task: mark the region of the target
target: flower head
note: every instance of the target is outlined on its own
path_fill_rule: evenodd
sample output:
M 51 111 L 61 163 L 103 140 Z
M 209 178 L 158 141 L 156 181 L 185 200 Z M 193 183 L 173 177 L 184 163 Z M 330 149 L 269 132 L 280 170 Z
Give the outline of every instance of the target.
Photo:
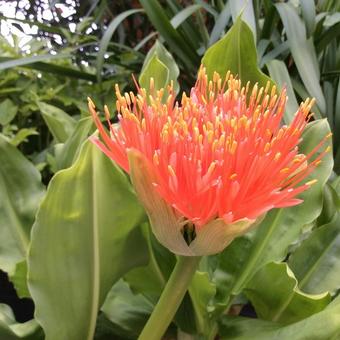
M 204 67 L 200 67 L 197 80 L 188 97 L 184 92 L 180 103 L 176 102 L 172 87 L 154 92 L 151 79 L 151 96 L 147 95 L 146 90 L 138 88 L 138 94 L 128 93 L 122 95 L 116 85 L 117 105 L 119 124 L 113 126 L 109 120 L 109 112 L 105 107 L 110 133 L 107 134 L 90 100 L 89 105 L 102 139 L 93 136 L 92 141 L 108 156 L 130 174 L 137 191 L 153 223 L 155 218 L 172 220 L 162 233 L 168 234 L 172 229 L 176 230 L 177 239 L 174 246 L 168 247 L 179 254 L 184 252 L 174 248 L 182 236 L 184 227 L 195 232 L 194 238 L 204 234 L 221 238 L 220 233 L 222 229 L 226 239 L 220 247 L 224 247 L 236 236 L 246 231 L 260 217 L 273 208 L 289 207 L 303 202 L 295 197 L 315 182 L 300 183 L 320 163 L 323 153 L 313 157 L 322 145 L 322 140 L 308 156 L 299 152 L 298 145 L 309 118 L 314 100 L 307 99 L 300 107 L 290 125 L 281 125 L 287 97 L 284 89 L 278 96 L 275 87 L 259 88 L 256 84 L 251 90 L 248 84 L 243 88 L 240 81 L 228 73 L 223 80 L 216 72 L 209 82 Z M 201 243 L 199 254 L 216 252 L 223 249 L 205 251 Z M 199 241 L 184 243 L 192 250 Z M 167 236 L 159 236 L 159 230 L 154 233 L 162 243 Z M 152 203 L 149 196 L 154 196 Z

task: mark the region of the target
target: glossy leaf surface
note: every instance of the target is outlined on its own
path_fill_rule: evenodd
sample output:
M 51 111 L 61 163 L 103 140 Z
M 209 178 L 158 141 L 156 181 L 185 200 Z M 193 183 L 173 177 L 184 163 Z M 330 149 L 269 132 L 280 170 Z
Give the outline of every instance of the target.
M 45 192 L 38 170 L 13 146 L 0 136 L 0 229 L 0 268 L 9 273 L 13 273 L 17 263 L 25 259 L 29 244 L 30 232 L 38 206 Z
M 249 80 L 252 85 L 256 83 L 265 87 L 268 81 L 269 81 L 273 84 L 269 77 L 260 71 L 257 65 L 257 60 L 256 49 L 253 34 L 251 30 L 245 22 L 244 23 L 239 17 L 225 36 L 207 50 L 202 60 L 203 64 L 206 68 L 209 78 L 212 78 L 214 71 L 218 72 L 223 79 L 226 73 L 230 71 L 241 80 L 244 86 Z
M 245 289 L 245 293 L 252 303 L 255 308 L 257 315 L 262 319 L 287 324 L 299 321 L 307 317 L 323 310 L 329 303 L 331 298 L 329 293 L 314 295 L 305 294 L 297 287 L 298 283 L 292 272 L 286 263 L 279 263 L 271 262 L 259 270 L 248 283 Z
M 136 228 L 144 213 L 138 204 L 125 175 L 99 150 L 89 142 L 85 142 L 79 157 L 72 167 L 57 173 L 50 183 L 47 194 L 39 209 L 32 233 L 32 241 L 29 254 L 29 288 L 36 307 L 36 317 L 46 333 L 46 339 L 92 339 L 98 311 L 113 283 L 134 266 L 143 265 L 148 261 L 148 255 L 140 230 Z
M 289 258 L 289 264 L 299 282 L 299 287 L 304 291 L 310 293 L 334 292 L 340 288 L 340 265 L 339 261 L 340 255 L 340 219 L 338 214 L 330 223 L 316 229 L 312 233 Z

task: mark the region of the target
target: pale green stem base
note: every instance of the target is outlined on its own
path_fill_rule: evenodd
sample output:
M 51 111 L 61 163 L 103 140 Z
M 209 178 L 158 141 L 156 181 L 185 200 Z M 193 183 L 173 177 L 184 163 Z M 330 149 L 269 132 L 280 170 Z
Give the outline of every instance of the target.
M 138 339 L 139 340 L 160 340 L 166 331 L 182 301 L 200 261 L 201 257 L 193 257 L 179 256 L 174 269 L 162 293 L 160 298 L 151 315 Z

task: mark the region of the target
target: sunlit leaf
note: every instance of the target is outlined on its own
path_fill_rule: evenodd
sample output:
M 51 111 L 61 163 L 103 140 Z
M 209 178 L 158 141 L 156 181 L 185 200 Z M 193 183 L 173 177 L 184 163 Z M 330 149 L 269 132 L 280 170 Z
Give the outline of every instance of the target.
M 147 264 L 148 254 L 140 229 L 136 228 L 144 214 L 130 188 L 126 177 L 102 152 L 89 142 L 85 142 L 78 159 L 71 167 L 56 174 L 51 181 L 45 198 L 40 206 L 32 232 L 32 238 L 28 261 L 28 286 L 36 307 L 36 318 L 42 326 L 48 339 L 91 339 L 95 329 L 97 313 L 113 283 L 133 267 Z

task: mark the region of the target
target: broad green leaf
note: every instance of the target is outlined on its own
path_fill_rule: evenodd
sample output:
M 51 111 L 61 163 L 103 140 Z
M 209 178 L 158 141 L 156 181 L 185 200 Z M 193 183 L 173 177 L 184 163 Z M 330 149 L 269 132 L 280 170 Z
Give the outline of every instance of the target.
M 288 99 L 286 106 L 286 109 L 284 115 L 284 120 L 286 124 L 290 124 L 293 119 L 295 114 L 299 108 L 290 79 L 290 77 L 286 66 L 283 61 L 277 60 L 272 60 L 266 63 L 269 73 L 271 77 L 276 83 L 280 89 L 285 88 L 287 93 Z
M 24 323 L 18 323 L 15 319 L 14 315 L 10 307 L 4 304 L 0 304 L 0 339 L 5 340 L 17 340 L 21 339 L 30 340 L 44 340 L 44 335 L 41 329 L 38 324 L 35 320 L 31 320 Z
M 243 82 L 244 86 L 249 80 L 252 85 L 257 83 L 261 86 L 266 86 L 268 81 L 272 82 L 269 78 L 258 69 L 257 62 L 256 48 L 253 35 L 248 25 L 239 18 L 223 38 L 209 48 L 203 57 L 202 63 L 205 67 L 209 78 L 211 79 L 215 71 L 219 73 L 222 79 L 229 70 Z
M 284 26 L 291 52 L 297 68 L 303 82 L 311 96 L 315 97 L 319 108 L 324 114 L 326 111 L 326 105 L 324 96 L 320 84 L 320 72 L 313 43 L 311 39 L 307 40 L 306 35 L 306 29 L 296 11 L 290 4 L 280 3 L 275 4 L 275 5 L 279 13 Z
M 250 300 L 256 311 L 257 316 L 265 320 L 279 322 L 283 324 L 287 324 L 299 321 L 323 310 L 329 303 L 331 298 L 329 293 L 325 293 L 316 295 L 311 295 L 303 293 L 298 287 L 298 283 L 292 272 L 286 263 L 279 263 L 271 262 L 259 270 L 248 283 L 244 291 L 249 300 Z
M 120 279 L 111 289 L 101 309 L 106 317 L 112 322 L 116 334 L 123 337 L 127 337 L 131 339 L 136 339 L 142 330 L 149 317 L 152 312 L 154 305 L 147 300 L 142 294 L 134 294 L 130 289 L 127 283 L 121 280 Z
M 25 259 L 24 261 L 18 262 L 16 265 L 14 273 L 9 275 L 9 278 L 11 282 L 12 282 L 19 297 L 20 298 L 26 298 L 24 297 L 30 298 L 30 294 L 28 290 L 27 283 L 27 263 Z
M 309 38 L 312 36 L 315 29 L 316 22 L 315 18 L 316 14 L 315 2 L 314 1 L 304 0 L 300 0 L 302 15 L 305 23 L 307 34 L 307 38 Z
M 217 300 L 223 303 L 230 302 L 230 297 L 239 294 L 250 279 L 261 267 L 270 262 L 283 260 L 287 254 L 287 250 L 289 245 L 298 239 L 304 225 L 310 223 L 317 218 L 321 211 L 322 207 L 322 189 L 331 172 L 333 164 L 332 155 L 329 153 L 324 156 L 323 161 L 320 166 L 316 168 L 307 180 L 313 179 L 318 179 L 318 183 L 299 196 L 305 201 L 303 203 L 294 207 L 282 209 L 275 209 L 269 212 L 261 224 L 254 230 L 244 236 L 237 239 L 220 254 L 220 262 L 219 267 L 215 273 L 215 279 L 217 284 L 218 290 Z M 303 135 L 303 140 L 300 146 L 301 152 L 306 153 L 310 152 L 329 132 L 329 126 L 326 120 L 313 121 L 308 125 Z M 331 141 L 327 140 L 325 147 Z
M 13 273 L 17 263 L 25 259 L 29 243 L 31 227 L 34 221 L 34 217 L 44 193 L 44 188 L 41 182 L 40 174 L 32 164 L 13 146 L 7 142 L 0 136 L 0 229 L 0 269 L 9 273 Z
M 239 16 L 243 18 L 242 19 L 249 27 L 252 31 L 254 36 L 254 40 L 256 41 L 256 27 L 254 9 L 253 3 L 252 1 L 242 0 L 229 0 L 230 8 L 234 24 L 237 21 Z
M 42 114 L 42 116 L 45 121 L 47 126 L 57 142 L 62 143 L 66 142 L 69 136 L 70 137 L 73 132 L 75 128 L 76 122 L 72 117 L 58 107 L 42 102 L 37 102 L 38 106 Z
M 334 143 L 334 151 L 337 152 L 340 150 L 340 82 L 338 82 L 338 84 L 336 94 L 335 106 L 334 110 L 335 114 L 334 121 L 334 133 L 333 137 Z
M 18 111 L 18 106 L 16 106 L 10 99 L 6 99 L 0 103 L 0 125 L 6 125 L 12 121 L 16 115 Z
M 252 319 L 241 317 L 232 317 L 224 316 L 219 328 L 219 339 L 224 340 L 230 339 L 237 340 L 252 340 L 254 339 L 269 340 L 277 339 L 282 340 L 323 340 L 330 339 L 335 340 L 339 338 L 340 334 L 340 298 L 338 297 L 333 301 L 322 311 L 300 321 L 289 325 L 281 325 L 277 323 L 256 319 Z
M 85 117 L 78 121 L 72 134 L 66 141 L 58 151 L 56 158 L 57 166 L 58 170 L 66 168 L 72 165 L 77 158 L 82 144 L 88 136 L 93 126 L 93 122 L 92 117 Z
M 145 58 L 139 80 L 141 83 L 142 77 L 144 83 L 148 86 L 149 81 L 144 73 L 146 72 L 147 68 L 151 68 L 150 61 L 156 56 L 159 62 L 161 62 L 168 70 L 168 78 L 166 82 L 160 80 L 160 84 L 165 83 L 163 87 L 167 85 L 172 80 L 174 84 L 174 89 L 177 94 L 179 90 L 178 77 L 180 72 L 178 67 L 173 57 L 157 39 L 154 45 L 149 51 Z M 156 73 L 152 74 L 150 70 L 148 70 L 149 76 L 156 78 L 161 77 Z M 161 72 L 165 73 L 160 65 L 157 66 L 161 69 Z M 157 90 L 160 88 L 155 86 Z M 166 75 L 164 73 L 163 77 Z
M 144 9 L 150 21 L 159 32 L 161 36 L 165 39 L 171 50 L 183 61 L 186 66 L 190 71 L 196 68 L 199 61 L 197 53 L 191 48 L 189 43 L 186 41 L 184 39 L 179 32 L 178 33 L 171 24 L 169 19 L 166 13 L 160 4 L 158 0 L 139 0 Z
M 151 94 L 150 87 L 150 79 L 153 78 L 154 80 L 154 90 L 156 91 L 160 89 L 165 87 L 169 82 L 169 69 L 158 59 L 157 55 L 153 55 L 153 56 L 148 62 L 141 74 L 139 78 L 139 82 L 141 87 L 146 89 L 147 94 Z
M 96 147 L 87 141 L 83 146 L 78 159 L 70 168 L 60 171 L 52 178 L 46 195 L 39 209 L 33 229 L 28 261 L 28 286 L 36 307 L 36 317 L 46 333 L 46 340 L 63 339 L 81 340 L 92 339 L 95 328 L 97 313 L 113 283 L 133 267 L 147 264 L 148 255 L 144 240 L 139 228 L 136 228 L 144 214 L 129 186 L 126 176 Z
M 325 27 L 330 27 L 340 22 L 340 14 L 339 12 L 335 12 L 337 13 L 328 14 L 323 23 L 324 28 Z
M 328 291 L 333 292 L 337 291 L 340 287 L 340 265 L 339 261 L 340 251 L 340 218 L 338 213 L 330 223 L 316 229 L 312 233 L 289 258 L 289 265 L 299 282 L 299 288 L 305 292 L 316 294 Z

